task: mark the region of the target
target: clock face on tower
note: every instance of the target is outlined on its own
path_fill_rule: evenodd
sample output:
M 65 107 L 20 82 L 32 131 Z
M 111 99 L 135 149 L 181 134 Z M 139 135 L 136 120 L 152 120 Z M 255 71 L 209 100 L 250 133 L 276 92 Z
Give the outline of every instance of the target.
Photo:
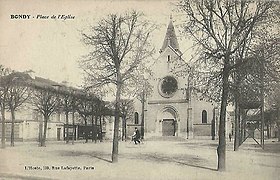
M 173 96 L 177 90 L 178 89 L 178 85 L 177 81 L 174 77 L 170 76 L 167 76 L 165 77 L 160 81 L 159 86 L 159 92 L 161 95 L 162 96 L 166 98 L 169 98 Z

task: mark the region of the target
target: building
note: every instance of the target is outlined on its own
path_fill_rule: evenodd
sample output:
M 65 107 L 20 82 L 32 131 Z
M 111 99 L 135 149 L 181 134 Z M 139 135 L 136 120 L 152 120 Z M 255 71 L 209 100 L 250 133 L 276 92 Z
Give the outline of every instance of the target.
M 135 126 L 142 130 L 142 136 L 145 131 L 145 137 L 160 136 L 177 136 L 185 138 L 198 138 L 202 137 L 210 139 L 217 136 L 218 132 L 218 122 L 219 112 L 216 104 L 197 97 L 197 93 L 193 93 L 191 86 L 192 83 L 188 77 L 188 75 L 184 76 L 178 76 L 174 70 L 176 64 L 185 62 L 182 58 L 182 53 L 180 50 L 174 26 L 171 17 L 163 42 L 162 47 L 159 52 L 159 57 L 155 60 L 151 66 L 152 73 L 148 79 L 153 88 L 153 92 L 145 98 L 144 107 L 139 100 L 135 100 L 135 109 L 133 121 L 125 123 L 125 131 L 127 136 L 131 135 Z M 93 131 L 92 124 L 93 121 L 89 119 L 86 125 L 78 113 L 74 116 L 75 122 L 73 127 L 72 122 L 72 118 L 70 117 L 69 134 L 67 135 L 65 129 L 66 125 L 65 114 L 63 110 L 53 113 L 48 123 L 47 136 L 47 140 L 63 140 L 66 136 L 73 136 L 72 131 L 76 139 L 83 139 L 86 131 L 91 135 Z M 18 111 L 16 115 L 16 122 L 15 131 L 16 139 L 23 141 L 34 140 L 38 140 L 39 122 L 43 121 L 43 117 L 33 108 L 28 105 Z M 109 113 L 105 118 L 96 124 L 100 127 L 102 123 L 102 128 L 107 138 L 111 139 L 113 135 L 113 118 Z M 30 75 L 31 82 L 41 86 L 60 86 L 60 84 L 50 80 Z M 9 138 L 10 117 L 7 117 L 6 137 Z M 120 122 L 120 136 L 122 136 L 122 119 Z M 144 121 L 141 120 L 144 113 Z
M 164 38 L 162 47 L 159 52 L 159 56 L 152 65 L 151 69 L 153 73 L 148 79 L 153 88 L 152 94 L 148 95 L 146 101 L 144 114 L 145 120 L 144 124 L 145 132 L 145 136 L 177 136 L 186 138 L 203 137 L 211 138 L 211 136 L 217 135 L 217 128 L 218 111 L 215 105 L 202 99 L 198 99 L 198 97 L 193 94 L 187 77 L 179 76 L 173 71 L 176 64 L 184 62 L 182 58 L 182 53 L 180 50 L 173 23 L 171 18 Z M 134 125 L 136 126 L 140 124 L 142 111 L 141 110 L 141 103 L 136 102 L 135 120 Z
M 31 72 L 31 74 L 16 72 L 12 74 L 11 73 L 12 79 L 16 79 L 21 81 L 13 82 L 15 86 L 21 86 L 28 87 L 29 98 L 17 109 L 15 113 L 14 130 L 14 137 L 15 141 L 38 141 L 39 137 L 40 125 L 44 123 L 43 116 L 38 110 L 32 101 L 33 96 L 36 91 L 38 87 L 47 91 L 51 91 L 56 90 L 57 94 L 68 91 L 75 90 L 77 95 L 76 99 L 80 97 L 82 99 L 82 91 L 78 89 L 71 87 L 65 85 L 65 84 L 56 82 L 51 80 L 35 76 Z M 91 138 L 96 124 L 97 130 L 100 130 L 100 126 L 102 127 L 103 133 L 102 133 L 105 138 L 111 138 L 112 134 L 113 125 L 112 120 L 112 112 L 107 108 L 103 111 L 102 118 L 98 117 L 99 120 L 93 121 L 97 115 L 93 114 L 88 115 L 87 125 L 78 112 L 73 113 L 69 111 L 69 116 L 68 125 L 66 122 L 66 118 L 65 111 L 59 106 L 61 108 L 56 108 L 54 112 L 50 115 L 47 126 L 46 140 L 50 141 L 51 140 L 63 141 L 68 135 L 71 140 L 74 137 L 75 140 L 80 140 L 85 138 L 85 133 L 88 133 L 88 137 Z M 5 116 L 5 135 L 7 143 L 10 140 L 12 123 L 11 116 L 11 112 L 6 109 Z M 0 138 L 2 134 L 2 120 L 1 118 L 0 127 Z M 61 87 L 60 91 L 56 88 Z M 66 129 L 68 129 L 68 133 L 66 133 Z

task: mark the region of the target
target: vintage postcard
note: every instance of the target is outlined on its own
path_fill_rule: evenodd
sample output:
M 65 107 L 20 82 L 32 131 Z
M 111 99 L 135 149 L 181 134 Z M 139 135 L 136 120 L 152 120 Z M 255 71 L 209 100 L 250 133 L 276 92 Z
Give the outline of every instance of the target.
M 0 159 L 0 179 L 151 179 L 199 179 L 280 179 L 279 109 L 280 105 L 279 84 L 279 16 L 279 3 L 271 1 L 248 1 L 206 0 L 200 1 L 174 0 L 31 0 L 0 0 L 0 133 L 1 140 Z

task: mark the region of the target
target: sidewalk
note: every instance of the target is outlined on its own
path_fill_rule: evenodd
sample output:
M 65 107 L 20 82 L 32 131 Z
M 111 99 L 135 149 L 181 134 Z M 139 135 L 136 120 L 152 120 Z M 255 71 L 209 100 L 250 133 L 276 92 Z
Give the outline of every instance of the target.
M 0 178 L 5 179 L 80 179 L 126 179 L 130 180 L 137 179 L 212 179 L 218 180 L 227 179 L 276 179 L 280 177 L 280 142 L 266 142 L 267 147 L 271 147 L 266 151 L 261 149 L 252 142 L 249 141 L 242 145 L 237 153 L 232 150 L 232 142 L 227 144 L 227 171 L 222 173 L 217 171 L 217 159 L 216 150 L 218 142 L 209 140 L 196 140 L 192 139 L 184 141 L 145 141 L 145 143 L 140 145 L 135 145 L 128 141 L 119 143 L 119 161 L 116 165 L 110 162 L 111 158 L 112 142 L 108 141 L 100 143 L 94 143 L 90 142 L 86 144 L 79 142 L 73 145 L 62 142 L 48 142 L 46 147 L 38 147 L 36 143 L 16 143 L 15 148 L 8 147 L 1 151 L 0 162 Z M 35 170 L 28 169 L 28 167 L 39 168 Z M 46 171 L 45 167 L 51 168 Z

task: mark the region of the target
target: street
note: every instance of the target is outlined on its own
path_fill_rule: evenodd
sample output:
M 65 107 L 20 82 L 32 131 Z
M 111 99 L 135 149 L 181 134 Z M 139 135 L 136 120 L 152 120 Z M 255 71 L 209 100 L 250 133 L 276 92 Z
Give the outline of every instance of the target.
M 146 140 L 143 144 L 135 145 L 128 141 L 119 143 L 119 162 L 115 164 L 111 164 L 111 141 L 99 142 L 95 143 L 90 141 L 86 145 L 83 141 L 77 142 L 73 145 L 62 142 L 46 142 L 47 147 L 38 147 L 37 143 L 33 142 L 17 142 L 14 147 L 7 146 L 5 150 L 1 149 L 0 164 L 0 175 L 1 179 L 152 179 L 237 179 L 279 179 L 280 175 L 280 143 L 275 141 L 269 140 L 265 141 L 267 149 L 263 150 L 252 141 L 246 141 L 240 148 L 238 152 L 233 152 L 233 142 L 227 142 L 226 161 L 227 168 L 226 172 L 219 172 L 216 170 L 217 166 L 217 161 L 216 150 L 218 142 L 209 140 L 198 140 L 194 139 L 188 140 L 179 140 Z

